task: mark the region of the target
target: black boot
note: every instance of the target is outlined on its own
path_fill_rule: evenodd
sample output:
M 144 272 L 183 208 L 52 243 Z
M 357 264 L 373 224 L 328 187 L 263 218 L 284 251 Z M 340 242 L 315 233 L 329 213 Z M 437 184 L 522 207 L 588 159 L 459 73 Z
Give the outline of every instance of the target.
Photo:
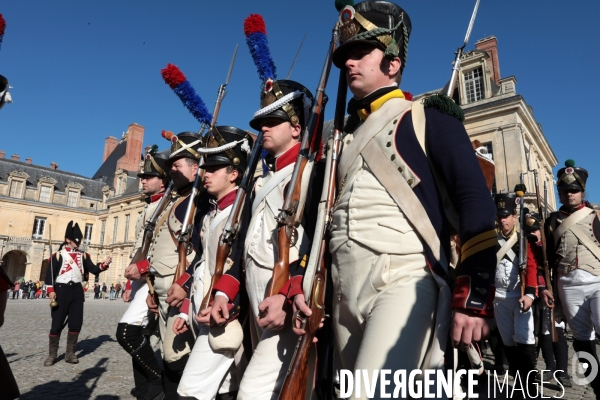
M 536 348 L 535 344 L 519 344 L 517 346 L 518 356 L 519 360 L 518 365 L 519 374 L 522 380 L 523 386 L 526 387 L 526 398 L 535 398 L 540 397 L 539 390 L 535 384 L 535 379 L 537 374 L 536 369 Z
M 545 364 L 545 369 L 550 371 L 553 375 L 556 369 L 555 355 L 553 349 L 554 347 L 550 335 L 542 335 L 544 334 L 538 336 L 538 343 L 541 350 L 542 354 Z
M 50 335 L 49 338 L 49 354 L 47 358 L 44 362 L 44 366 L 52 366 L 55 362 L 57 357 L 57 353 L 59 346 L 60 335 Z
M 508 365 L 507 358 L 505 354 L 505 347 L 497 327 L 490 332 L 488 340 L 492 352 L 494 356 L 495 363 L 494 368 L 498 374 L 504 374 L 505 370 L 504 365 Z
M 596 353 L 596 348 L 595 341 L 582 341 L 575 339 L 573 343 L 573 347 L 576 352 L 585 352 L 591 355 L 596 361 L 598 366 L 598 357 Z M 594 391 L 596 398 L 600 398 L 600 379 L 597 375 L 590 384 L 590 385 Z M 587 378 L 592 369 L 588 368 L 584 374 Z M 585 358 L 580 358 L 580 363 L 589 363 L 589 360 L 583 359 Z
M 234 392 L 230 392 L 222 394 L 217 394 L 216 399 L 214 400 L 236 400 L 238 392 L 239 391 L 232 391 Z
M 141 333 L 143 329 L 141 326 L 119 323 L 116 331 L 117 340 L 124 350 L 132 356 L 133 369 L 134 373 L 134 380 L 136 387 L 136 397 L 144 399 L 160 399 L 163 397 L 162 376 L 161 369 L 156 358 L 153 350 L 146 336 Z
M 508 361 L 509 369 L 509 374 L 514 377 L 516 373 L 519 368 L 519 357 L 518 350 L 517 346 L 508 346 L 504 345 L 504 353 Z
M 65 355 L 65 361 L 69 363 L 73 363 L 74 364 L 79 363 L 77 356 L 75 354 L 75 347 L 77 343 L 79 334 L 79 332 L 74 333 L 70 332 L 68 332 L 67 339 L 67 343 Z
M 179 396 L 177 393 L 177 389 L 186 364 L 189 357 L 189 355 L 187 355 L 182 358 L 176 361 L 167 363 L 168 362 L 163 362 L 165 374 L 164 375 L 163 383 L 165 394 L 165 400 L 178 400 Z
M 553 351 L 556 360 L 557 370 L 556 378 L 564 387 L 571 388 L 572 384 L 568 372 L 568 346 L 567 341 L 562 328 L 558 327 L 556 328 L 557 332 L 558 340 L 556 343 L 552 343 Z

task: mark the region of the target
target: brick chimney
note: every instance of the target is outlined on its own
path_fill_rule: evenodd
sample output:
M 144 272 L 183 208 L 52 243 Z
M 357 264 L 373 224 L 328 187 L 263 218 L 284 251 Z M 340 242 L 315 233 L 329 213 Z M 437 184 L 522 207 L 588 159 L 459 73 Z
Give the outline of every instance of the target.
M 118 160 L 116 168 L 134 172 L 135 171 L 139 171 L 139 165 L 142 155 L 142 149 L 144 133 L 144 127 L 136 123 L 129 125 L 124 141 L 126 141 L 126 154 Z
M 13 154 L 11 158 L 12 158 L 12 160 L 18 161 L 20 160 L 20 156 L 17 154 Z
M 486 51 L 491 58 L 488 60 L 491 73 L 491 79 L 498 85 L 501 77 L 500 73 L 499 62 L 498 57 L 497 40 L 495 36 L 490 36 L 479 40 L 475 43 L 475 47 L 479 50 Z
M 26 159 L 26 163 L 28 164 L 32 164 L 32 160 L 31 157 L 27 157 Z
M 56 170 L 60 167 L 59 166 L 57 163 L 53 162 L 50 163 L 50 168 L 54 170 Z
M 103 162 L 107 159 L 114 150 L 119 143 L 118 139 L 114 137 L 110 136 L 105 139 L 105 145 L 104 149 Z
M 5 158 L 5 152 L 4 150 L 0 150 L 0 158 Z

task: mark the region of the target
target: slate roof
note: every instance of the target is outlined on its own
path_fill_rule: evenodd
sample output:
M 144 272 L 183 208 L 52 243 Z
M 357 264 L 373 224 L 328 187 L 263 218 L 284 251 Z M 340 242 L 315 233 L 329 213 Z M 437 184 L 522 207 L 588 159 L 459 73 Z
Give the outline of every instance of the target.
M 103 181 L 91 179 L 78 174 L 27 163 L 10 159 L 0 159 L 0 181 L 6 183 L 8 179 L 9 174 L 14 171 L 26 172 L 29 176 L 26 183 L 26 187 L 37 187 L 38 183 L 38 179 L 44 176 L 54 178 L 57 182 L 55 185 L 55 190 L 64 192 L 67 184 L 70 182 L 82 184 L 83 188 L 80 195 L 97 199 L 102 199 L 102 188 L 105 184 Z
M 92 179 L 96 179 L 101 180 L 112 189 L 114 189 L 114 178 L 116 170 L 117 161 L 126 154 L 126 150 L 127 142 L 123 141 L 118 144 L 106 160 L 102 164 L 93 176 Z

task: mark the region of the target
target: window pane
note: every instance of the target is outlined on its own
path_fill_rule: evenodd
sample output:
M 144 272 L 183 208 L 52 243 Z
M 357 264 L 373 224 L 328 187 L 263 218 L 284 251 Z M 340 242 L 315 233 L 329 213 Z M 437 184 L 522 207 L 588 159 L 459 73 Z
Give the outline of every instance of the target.
M 467 101 L 469 103 L 477 101 L 483 99 L 483 74 L 481 68 L 477 68 L 468 72 L 464 74 L 465 82 L 465 86 Z
M 84 239 L 87 243 L 90 243 L 91 241 L 92 229 L 93 225 L 91 224 L 86 224 L 86 227 Z
M 9 195 L 10 197 L 21 198 L 22 196 L 23 181 L 18 181 L 12 180 L 14 181 L 11 181 L 10 193 Z
M 46 218 L 40 217 L 35 217 L 33 230 L 32 235 L 35 238 L 41 239 L 44 235 L 46 222 Z
M 101 231 L 100 240 L 100 244 L 101 246 L 104 242 L 105 232 L 106 224 L 106 220 L 102 220 Z
M 78 196 L 77 192 L 72 191 L 68 191 L 67 207 L 68 206 L 73 207 L 77 207 L 77 200 Z
M 113 244 L 117 242 L 118 224 L 118 217 L 114 217 L 114 221 L 113 238 Z
M 47 186 L 41 186 L 40 188 L 40 192 L 39 201 L 42 202 L 48 203 L 50 202 L 51 188 Z

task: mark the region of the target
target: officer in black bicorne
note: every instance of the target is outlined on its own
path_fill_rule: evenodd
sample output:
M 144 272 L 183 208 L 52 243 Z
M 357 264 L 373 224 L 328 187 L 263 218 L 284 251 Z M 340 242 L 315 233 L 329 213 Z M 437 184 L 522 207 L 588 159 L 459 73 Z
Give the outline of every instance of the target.
M 70 220 L 64 235 L 65 240 L 57 252 L 52 255 L 48 261 L 50 266 L 47 271 L 45 280 L 48 296 L 51 300 L 51 305 L 56 302 L 51 311 L 52 323 L 49 338 L 49 354 L 43 366 L 52 366 L 56 360 L 61 332 L 65 325 L 65 320 L 68 316 L 68 330 L 65 360 L 70 363 L 79 363 L 74 351 L 83 320 L 83 313 L 84 291 L 82 285 L 83 277 L 87 272 L 96 275 L 108 268 L 112 258 L 108 256 L 104 262 L 97 265 L 92 262 L 90 254 L 77 249 L 81 243 L 83 236 L 78 224 Z

